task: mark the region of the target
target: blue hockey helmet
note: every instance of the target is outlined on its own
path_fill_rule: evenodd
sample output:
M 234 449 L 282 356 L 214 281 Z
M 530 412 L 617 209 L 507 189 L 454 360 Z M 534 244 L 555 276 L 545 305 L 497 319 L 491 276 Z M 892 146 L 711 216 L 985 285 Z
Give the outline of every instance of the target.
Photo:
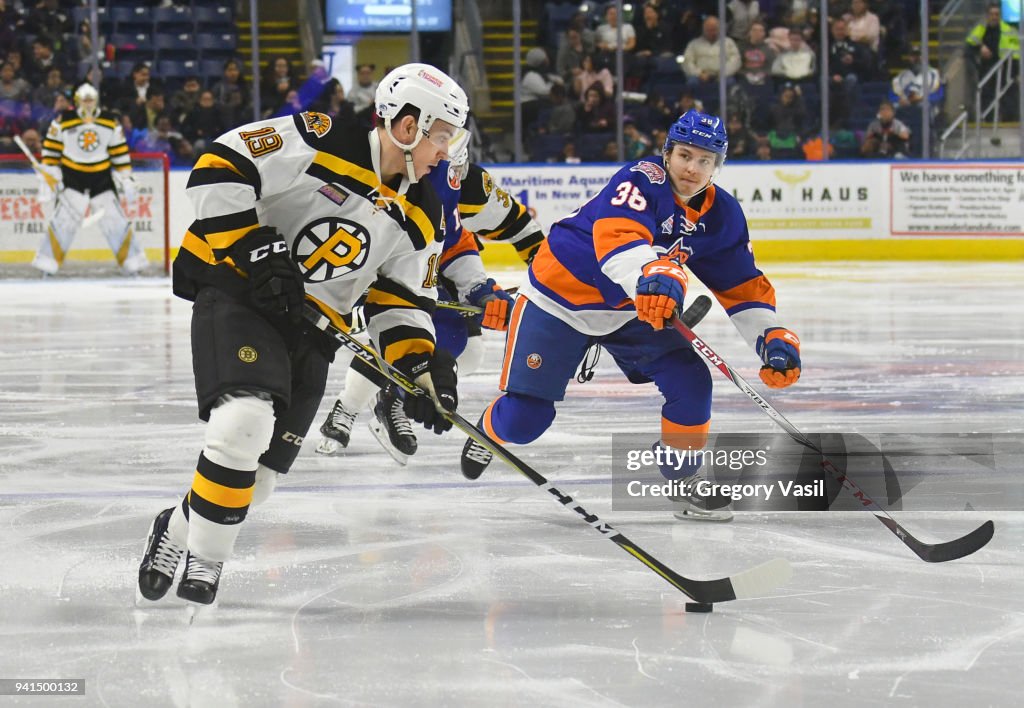
M 721 165 L 724 160 L 728 147 L 728 139 L 726 130 L 721 118 L 690 109 L 673 123 L 668 130 L 665 145 L 665 152 L 669 152 L 675 143 L 688 144 L 715 153 L 717 157 L 716 164 Z

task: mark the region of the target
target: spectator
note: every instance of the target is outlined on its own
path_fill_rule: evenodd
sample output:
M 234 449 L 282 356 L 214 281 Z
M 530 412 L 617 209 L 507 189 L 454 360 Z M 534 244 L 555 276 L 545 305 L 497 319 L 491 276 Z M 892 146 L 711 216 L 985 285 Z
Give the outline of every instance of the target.
M 576 150 L 575 141 L 569 140 L 565 142 L 559 155 L 557 161 L 567 164 L 580 164 L 582 161 Z
M 17 151 L 17 147 L 13 145 L 12 139 L 14 135 L 19 135 L 32 127 L 31 116 L 31 105 L 25 101 L 16 101 L 12 99 L 0 99 L 0 142 L 3 152 L 12 152 Z
M 39 0 L 28 13 L 24 25 L 24 30 L 30 34 L 44 35 L 57 38 L 73 32 L 73 25 L 71 17 L 62 10 L 59 6 L 58 0 Z
M 527 52 L 526 61 L 527 69 L 521 78 L 520 91 L 523 125 L 532 126 L 536 123 L 541 108 L 550 94 L 552 86 L 563 81 L 561 77 L 548 72 L 549 60 L 544 49 L 535 46 Z
M 927 84 L 931 108 L 929 113 L 932 120 L 938 115 L 940 106 L 944 97 L 944 88 L 939 70 L 928 66 L 926 72 L 922 65 L 920 49 L 914 47 L 909 50 L 909 66 L 892 79 L 890 99 L 894 104 L 897 118 L 908 123 L 913 121 L 915 114 L 920 116 L 920 105 L 925 95 L 925 88 Z
M 576 13 L 571 17 L 567 26 L 566 34 L 563 35 L 560 42 L 566 41 L 568 34 L 568 30 L 574 30 L 579 33 L 583 46 L 583 53 L 594 53 L 596 50 L 596 38 L 594 30 L 590 28 L 588 15 L 582 11 Z
M 68 71 L 65 61 L 55 53 L 53 40 L 45 35 L 39 35 L 32 42 L 32 58 L 29 64 L 23 69 L 24 77 L 32 86 L 43 85 L 48 70 L 55 67 L 61 69 L 66 75 Z
M 584 57 L 587 53 L 584 49 L 582 37 L 579 31 L 573 27 L 569 27 L 559 45 L 556 57 L 556 71 L 567 86 L 574 86 L 576 76 L 580 73 Z
M 871 50 L 873 55 L 877 57 L 881 33 L 881 28 L 878 16 L 868 10 L 867 0 L 851 0 L 850 11 L 842 17 L 848 24 L 850 38 L 855 42 L 862 44 Z
M 31 95 L 31 100 L 34 106 L 48 108 L 52 106 L 57 95 L 67 90 L 62 74 L 59 68 L 54 67 L 47 73 L 45 84 L 36 88 Z
M 673 116 L 677 116 L 685 114 L 688 110 L 694 110 L 704 113 L 704 107 L 702 101 L 696 99 L 692 91 L 688 90 L 684 90 L 675 104 L 674 109 Z
M 609 140 L 605 145 L 600 158 L 599 161 L 604 162 L 618 162 L 618 142 L 615 140 Z
M 553 84 L 549 98 L 551 105 L 551 111 L 545 128 L 547 133 L 554 135 L 563 135 L 571 133 L 575 129 L 576 117 L 576 108 L 568 99 L 565 87 L 561 84 Z
M 93 51 L 91 31 L 91 26 L 89 20 L 83 20 L 79 24 L 77 33 L 71 46 L 69 49 L 69 53 L 76 63 L 91 59 L 93 55 Z M 98 35 L 99 45 L 102 48 L 106 43 L 103 35 Z
M 618 38 L 619 20 L 615 4 L 610 4 L 605 11 L 605 22 L 597 27 L 596 34 L 596 47 L 598 51 L 608 53 L 615 53 L 619 45 Z M 622 47 L 625 52 L 632 52 L 636 44 L 636 32 L 631 24 L 623 23 L 621 28 L 622 40 Z
M 662 155 L 663 150 L 667 136 L 667 131 L 663 128 L 658 128 L 651 130 L 651 136 L 652 148 L 650 154 L 656 156 Z
M 116 98 L 116 105 L 122 114 L 128 114 L 145 105 L 147 93 L 151 83 L 151 72 L 149 65 L 144 62 L 138 62 L 133 67 L 130 75 Z M 153 83 L 157 85 L 160 83 L 155 81 Z
M 285 56 L 275 56 L 268 63 L 261 81 L 261 105 L 264 117 L 272 116 L 284 105 L 288 92 L 298 88 L 299 83 L 292 74 L 291 64 Z
M 651 149 L 651 139 L 640 131 L 633 119 L 629 118 L 624 118 L 623 123 L 623 136 L 624 158 L 627 160 L 635 160 L 649 154 Z
M 783 86 L 778 98 L 769 108 L 768 127 L 768 136 L 773 156 L 782 159 L 792 159 L 800 156 L 799 146 L 801 136 L 806 133 L 808 120 L 802 97 L 797 93 L 796 88 L 792 83 L 787 82 Z
M 330 116 L 335 122 L 348 126 L 354 131 L 358 129 L 358 123 L 353 105 L 347 98 L 343 85 L 336 79 L 332 78 L 325 85 L 320 99 L 312 108 Z
M 772 74 L 777 78 L 796 83 L 813 79 L 816 66 L 816 57 L 814 53 L 806 44 L 800 30 L 792 27 L 789 31 L 789 47 L 777 56 L 772 66 Z
M 141 107 L 137 107 L 132 113 L 132 122 L 135 127 L 144 130 L 155 130 L 159 116 L 165 115 L 166 105 L 166 98 L 163 88 L 152 84 L 147 91 L 147 100 Z
M 855 87 L 858 83 L 870 80 L 875 72 L 875 59 L 873 53 L 863 44 L 855 42 L 850 38 L 847 23 L 843 18 L 837 18 L 831 24 L 830 31 L 831 39 L 829 47 L 829 68 L 832 75 L 832 81 L 846 83 L 848 87 Z
M 19 30 L 19 25 L 23 22 L 21 14 L 16 10 L 8 0 L 0 0 L 0 50 L 4 53 L 16 45 L 19 40 L 18 34 Z
M 751 23 L 746 41 L 741 46 L 741 68 L 738 74 L 748 86 L 763 86 L 769 84 L 770 71 L 776 56 L 775 52 L 766 41 L 766 27 L 760 20 L 756 20 Z
M 661 95 L 656 92 L 649 92 L 645 100 L 644 105 L 643 119 L 640 124 L 641 129 L 645 130 L 653 136 L 656 130 L 664 128 L 671 124 L 679 114 L 674 112 Z
M 224 122 L 223 112 L 216 104 L 213 92 L 209 90 L 204 90 L 200 93 L 196 104 L 181 124 L 181 131 L 184 137 L 192 143 L 194 150 L 197 154 L 205 151 L 208 144 L 224 133 L 231 127 Z
M 727 30 L 728 35 L 738 42 L 744 41 L 749 35 L 750 27 L 760 16 L 760 8 L 758 0 L 729 0 L 727 9 L 731 16 Z
M 21 78 L 25 78 L 24 73 L 24 64 L 22 51 L 16 46 L 7 50 L 6 55 L 6 60 L 14 67 L 15 75 Z
M 65 111 L 73 108 L 72 91 L 71 87 L 66 87 L 61 91 L 59 91 L 53 95 L 52 103 L 46 104 L 39 104 L 40 107 L 46 107 L 46 110 L 39 110 L 36 119 L 36 124 L 38 129 L 41 134 L 46 134 L 53 119 Z
M 600 83 L 595 83 L 585 90 L 578 114 L 578 131 L 586 133 L 597 133 L 609 131 L 613 129 L 615 122 L 614 108 L 606 97 Z
M 140 152 L 162 152 L 167 154 L 173 165 L 190 165 L 193 161 L 193 150 L 191 145 L 180 132 L 174 129 L 170 116 L 163 114 L 158 118 L 154 127 L 146 131 L 144 135 L 136 144 L 135 149 Z
M 886 100 L 881 102 L 876 119 L 869 124 L 862 144 L 861 153 L 864 157 L 897 159 L 906 157 L 911 133 L 910 129 L 895 117 L 894 106 Z
M 728 160 L 751 160 L 756 156 L 757 138 L 744 123 L 741 117 L 737 114 L 730 112 L 728 116 L 727 133 L 729 138 L 727 156 Z
M 988 6 L 985 21 L 975 26 L 968 35 L 966 41 L 968 50 L 977 67 L 978 79 L 983 78 L 1006 54 L 1012 54 L 1015 63 L 1020 54 L 1019 38 L 1017 29 L 1002 20 L 1000 4 L 994 3 Z M 982 110 L 992 103 L 995 89 L 995 81 L 991 80 L 982 88 Z M 1003 98 L 1004 115 L 1014 115 L 1016 103 L 1016 91 L 1009 91 Z M 1015 65 L 1009 71 L 1016 73 Z
M 702 35 L 692 40 L 686 47 L 684 58 L 683 69 L 688 78 L 688 85 L 695 87 L 717 82 L 720 70 L 720 41 L 719 22 L 717 17 L 709 16 L 704 21 L 702 27 Z M 739 70 L 741 63 L 739 51 L 735 42 L 726 36 L 725 41 L 726 56 L 725 75 L 732 78 Z
M 363 63 L 356 66 L 356 80 L 355 84 L 348 94 L 348 99 L 352 104 L 356 113 L 374 105 L 376 91 L 378 84 L 373 78 L 376 65 L 369 63 Z
M 635 55 L 639 57 L 651 58 L 663 55 L 669 55 L 674 54 L 670 29 L 654 4 L 646 1 L 643 6 L 641 23 L 636 29 Z M 753 4 L 756 5 L 757 0 L 753 0 Z
M 185 78 L 182 88 L 174 93 L 170 100 L 170 113 L 172 117 L 172 122 L 176 125 L 181 125 L 192 112 L 197 105 L 202 88 L 199 76 L 191 75 Z
M 603 66 L 603 61 L 593 55 L 585 55 L 579 73 L 575 76 L 573 87 L 575 94 L 582 97 L 587 88 L 596 83 L 600 84 L 606 97 L 614 94 L 614 78 L 606 66 Z M 602 64 L 600 70 L 595 69 L 599 60 Z
M 241 63 L 234 59 L 229 59 L 225 63 L 221 79 L 213 85 L 212 89 L 216 101 L 223 113 L 225 122 L 230 126 L 236 126 L 244 123 L 243 113 L 249 102 L 248 88 L 241 77 Z
M 0 100 L 12 100 L 18 102 L 29 100 L 31 85 L 23 79 L 16 77 L 13 65 L 9 62 L 5 61 L 0 66 Z
M 35 127 L 27 127 L 21 134 L 22 140 L 31 153 L 38 156 L 42 151 L 42 142 L 40 133 Z

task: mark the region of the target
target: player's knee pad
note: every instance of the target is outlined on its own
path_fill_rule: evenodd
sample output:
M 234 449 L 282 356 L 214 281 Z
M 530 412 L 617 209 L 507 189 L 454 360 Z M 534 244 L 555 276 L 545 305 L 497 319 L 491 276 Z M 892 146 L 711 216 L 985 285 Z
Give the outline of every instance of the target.
M 250 507 L 259 505 L 265 502 L 271 495 L 276 487 L 278 473 L 263 464 L 259 464 L 256 473 L 255 482 L 252 501 L 250 503 Z
M 273 404 L 268 396 L 241 393 L 222 395 L 211 411 L 206 432 L 204 454 L 211 462 L 230 469 L 247 470 L 255 469 L 259 458 L 269 447 L 273 433 L 275 420 Z
M 484 358 L 485 348 L 482 336 L 469 336 L 462 354 L 457 357 L 458 368 L 458 372 L 460 376 L 471 374 L 478 370 Z
M 485 414 L 490 416 L 490 424 L 496 434 L 505 441 L 518 444 L 527 444 L 539 438 L 553 422 L 556 412 L 553 401 L 522 394 L 509 393 L 496 401 Z

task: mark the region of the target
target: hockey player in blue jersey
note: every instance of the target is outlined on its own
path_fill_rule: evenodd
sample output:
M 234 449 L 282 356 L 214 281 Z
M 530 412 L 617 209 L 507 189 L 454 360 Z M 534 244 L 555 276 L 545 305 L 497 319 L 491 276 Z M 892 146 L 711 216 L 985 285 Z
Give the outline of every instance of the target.
M 634 161 L 621 168 L 595 197 L 570 215 L 555 223 L 532 263 L 513 310 L 506 341 L 500 385 L 504 393 L 485 408 L 478 426 L 498 443 L 528 444 L 539 437 L 551 424 L 567 386 L 590 345 L 600 343 L 632 383 L 655 382 L 664 399 L 661 411 L 661 446 L 697 450 L 705 445 L 711 418 L 712 382 L 707 366 L 674 329 L 665 326 L 675 311 L 682 310 L 688 282 L 684 266 L 710 289 L 763 363 L 760 379 L 771 388 L 787 387 L 798 381 L 801 366 L 798 337 L 777 321 L 774 288 L 755 264 L 744 214 L 735 197 L 712 183 L 724 161 L 729 141 L 720 119 L 691 109 L 670 126 L 662 156 Z M 703 499 L 678 499 L 677 517 L 721 521 L 733 517 L 728 507 L 715 509 Z M 461 470 L 468 479 L 478 478 L 493 458 L 489 451 L 469 439 L 462 452 Z M 693 482 L 702 473 L 697 465 L 682 472 Z

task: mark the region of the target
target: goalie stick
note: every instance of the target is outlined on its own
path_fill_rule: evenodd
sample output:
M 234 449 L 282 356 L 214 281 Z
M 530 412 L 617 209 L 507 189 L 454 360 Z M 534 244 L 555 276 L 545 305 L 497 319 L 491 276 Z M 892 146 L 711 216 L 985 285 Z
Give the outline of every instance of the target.
M 704 341 L 693 332 L 687 322 L 673 317 L 672 324 L 691 344 L 694 350 L 729 379 L 796 442 L 821 455 L 821 468 L 857 499 L 885 526 L 925 562 L 944 562 L 970 555 L 985 546 L 993 536 L 994 524 L 990 519 L 973 531 L 957 539 L 948 542 L 933 544 L 924 543 L 912 535 L 884 509 L 865 494 L 863 490 L 841 471 L 827 458 L 822 450 L 809 439 L 755 390 Z
M 19 135 L 14 135 L 12 139 L 28 159 L 33 169 L 44 180 L 51 190 L 57 193 L 61 183 L 44 169 L 30 150 L 27 145 Z M 89 210 L 89 215 L 84 218 L 81 224 L 81 228 L 87 228 L 98 222 L 105 215 L 105 211 L 101 209 L 93 211 L 90 205 Z
M 477 428 L 456 412 L 449 412 L 438 408 L 439 412 L 456 427 L 553 497 L 567 509 L 575 513 L 585 523 L 641 562 L 694 601 L 707 604 L 758 597 L 789 580 L 791 573 L 790 563 L 781 557 L 727 577 L 710 580 L 701 580 L 688 578 L 672 570 L 611 526 L 586 510 L 570 496 L 553 486 L 545 477 L 500 445 L 492 441 Z M 393 382 L 412 395 L 428 396 L 428 394 L 382 358 L 377 352 L 331 324 L 326 316 L 307 307 L 305 316 L 313 325 L 331 335 L 371 367 L 384 379 Z M 710 307 L 710 300 L 706 305 L 696 303 L 682 315 L 695 325 Z

